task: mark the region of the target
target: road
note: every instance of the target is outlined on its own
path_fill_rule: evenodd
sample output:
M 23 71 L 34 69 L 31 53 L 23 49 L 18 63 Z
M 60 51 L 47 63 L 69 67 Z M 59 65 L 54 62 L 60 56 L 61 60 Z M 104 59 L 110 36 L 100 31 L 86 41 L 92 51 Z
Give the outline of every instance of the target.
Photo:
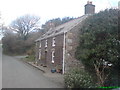
M 41 71 L 29 65 L 24 63 L 21 61 L 16 59 L 16 58 L 9 56 L 3 55 L 2 62 L 2 88 L 62 88 L 62 86 L 60 84 L 52 82 L 49 78 L 45 77 Z

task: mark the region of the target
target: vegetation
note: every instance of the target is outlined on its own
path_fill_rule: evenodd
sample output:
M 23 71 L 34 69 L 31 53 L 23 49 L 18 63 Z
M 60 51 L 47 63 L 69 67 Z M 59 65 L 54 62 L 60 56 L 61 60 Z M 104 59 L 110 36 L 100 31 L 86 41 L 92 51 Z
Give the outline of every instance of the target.
M 74 68 L 72 69 L 66 74 L 65 75 L 64 80 L 65 78 L 65 83 L 67 88 L 93 88 L 97 87 L 97 84 L 95 84 L 91 75 L 83 70 L 78 68 Z
M 35 59 L 35 40 L 37 39 L 46 32 L 52 27 L 50 24 L 51 23 L 56 26 L 53 27 L 55 27 L 59 25 L 69 21 L 73 19 L 73 18 L 66 17 L 62 19 L 58 18 L 47 21 L 43 26 L 42 24 L 42 29 L 40 28 L 39 23 L 40 18 L 37 16 L 28 15 L 24 15 L 24 16 L 19 17 L 12 22 L 11 23 L 8 27 L 4 27 L 4 38 L 2 39 L 3 43 L 3 52 L 10 55 L 16 55 L 25 54 L 29 55 L 28 58 L 29 59 Z
M 4 25 L 2 21 L 1 12 L 0 13 L 0 36 L 2 36 L 2 35 L 3 30 L 2 32 L 3 25 Z
M 28 37 L 30 32 L 31 32 L 37 28 L 38 28 L 37 24 L 39 24 L 40 18 L 37 16 L 27 15 L 23 15 L 25 16 L 22 16 L 13 21 L 9 27 L 11 28 L 9 29 L 12 29 L 15 33 L 16 31 L 19 36 L 19 38 L 24 39 L 22 40 L 26 40 Z
M 14 32 L 7 30 L 4 32 L 4 36 L 2 40 L 3 46 L 3 52 L 10 55 L 12 54 L 15 55 L 19 54 L 18 55 L 20 54 L 25 55 L 23 54 L 28 54 L 29 52 L 29 55 L 34 53 L 33 49 L 35 45 L 35 42 L 34 42 L 39 36 L 40 38 L 41 33 L 37 32 L 33 32 L 29 34 L 29 37 L 25 40 L 24 40 L 18 37 L 20 36 L 16 33 L 12 33 Z M 31 48 L 31 53 L 30 51 Z
M 118 9 L 111 9 L 103 11 L 102 11 L 89 17 L 86 21 L 86 22 L 83 26 L 81 30 L 80 36 L 80 40 L 79 45 L 77 48 L 76 54 L 76 58 L 79 60 L 81 60 L 84 65 L 86 70 L 90 72 L 88 73 L 93 73 L 97 78 L 98 79 L 97 84 L 98 82 L 99 86 L 116 86 L 120 85 L 118 82 L 120 82 L 119 76 L 120 76 L 120 39 L 120 32 L 118 28 L 118 20 L 119 22 L 118 13 Z M 115 79 L 114 77 L 117 75 L 117 76 Z
M 29 62 L 34 62 L 35 60 L 35 55 L 30 55 L 25 58 L 23 59 Z
M 12 22 L 11 23 L 9 26 L 5 27 L 4 28 L 4 36 L 2 40 L 3 44 L 3 52 L 10 55 L 25 54 L 26 54 L 27 50 L 28 50 L 34 46 L 34 40 L 38 38 L 43 33 L 39 31 L 38 32 L 39 28 L 37 25 L 39 21 L 40 18 L 37 16 L 27 15 L 23 15 L 25 16 L 22 16 L 18 18 Z

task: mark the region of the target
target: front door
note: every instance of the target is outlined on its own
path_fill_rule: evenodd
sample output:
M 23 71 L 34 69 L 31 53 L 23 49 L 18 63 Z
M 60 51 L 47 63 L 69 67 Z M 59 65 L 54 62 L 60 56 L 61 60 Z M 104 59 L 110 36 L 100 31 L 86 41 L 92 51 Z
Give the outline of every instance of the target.
M 47 66 L 47 51 L 45 51 L 45 66 Z

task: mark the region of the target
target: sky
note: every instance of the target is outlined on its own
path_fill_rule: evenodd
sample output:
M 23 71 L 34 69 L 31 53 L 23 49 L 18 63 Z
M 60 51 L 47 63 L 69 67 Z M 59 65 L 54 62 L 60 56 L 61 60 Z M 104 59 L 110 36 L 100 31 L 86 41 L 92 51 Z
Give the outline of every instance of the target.
M 87 2 L 88 0 L 0 0 L 0 11 L 2 16 L 2 20 L 5 24 L 6 25 L 10 24 L 10 23 L 18 17 L 19 17 L 26 14 L 30 14 L 39 16 L 41 19 L 40 18 L 40 23 L 43 24 L 47 21 L 51 19 L 61 17 L 59 18 L 68 17 L 66 16 L 71 17 L 79 17 L 83 15 L 84 15 L 84 6 Z M 118 0 L 89 0 L 91 1 L 92 1 L 95 6 L 96 6 L 95 11 L 96 13 L 107 8 L 113 7 L 113 8 L 118 6 Z

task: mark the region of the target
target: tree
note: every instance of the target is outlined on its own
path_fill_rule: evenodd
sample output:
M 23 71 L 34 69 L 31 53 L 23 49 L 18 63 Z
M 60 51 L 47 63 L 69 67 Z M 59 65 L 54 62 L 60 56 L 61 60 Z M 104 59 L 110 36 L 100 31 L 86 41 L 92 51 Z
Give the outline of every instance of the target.
M 22 16 L 18 18 L 11 23 L 10 28 L 19 34 L 19 36 L 21 39 L 26 40 L 28 37 L 29 33 L 35 29 L 35 28 L 39 26 L 36 25 L 38 25 L 40 18 L 37 16 L 27 15 L 23 15 L 25 16 Z
M 9 30 L 5 30 L 4 35 L 3 39 L 2 37 L 3 48 L 3 52 L 7 54 L 11 53 L 9 52 L 13 53 L 17 50 L 14 51 L 14 48 L 15 50 L 16 46 L 19 46 L 19 44 L 15 45 L 16 44 L 16 40 L 17 38 L 16 34 L 15 34 Z
M 102 11 L 97 14 L 94 15 L 88 18 L 83 26 L 81 30 L 80 41 L 80 43 L 78 47 L 77 46 L 76 57 L 77 59 L 82 61 L 82 62 L 85 66 L 88 71 L 92 72 L 92 71 L 96 72 L 96 75 L 98 79 L 100 87 L 105 85 L 106 78 L 107 79 L 110 72 L 112 72 L 109 70 L 116 71 L 117 75 L 120 69 L 120 47 L 119 49 L 120 43 L 120 38 L 118 38 L 120 34 L 120 32 L 118 28 L 118 9 L 110 9 L 108 10 Z
M 0 36 L 2 33 L 2 23 L 1 16 L 1 12 L 0 14 Z

